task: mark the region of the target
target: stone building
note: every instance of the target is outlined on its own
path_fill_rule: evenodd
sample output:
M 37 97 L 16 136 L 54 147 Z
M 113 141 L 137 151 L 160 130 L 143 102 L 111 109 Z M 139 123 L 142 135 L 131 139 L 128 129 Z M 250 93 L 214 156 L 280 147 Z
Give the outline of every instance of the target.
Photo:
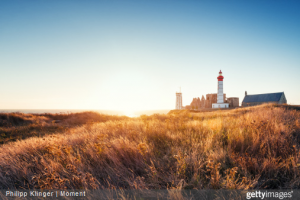
M 250 106 L 259 105 L 265 103 L 273 103 L 282 104 L 287 103 L 287 101 L 284 92 L 274 93 L 258 94 L 252 95 L 248 95 L 246 91 L 245 93 L 245 96 L 243 102 L 242 101 L 242 106 Z
M 239 107 L 239 98 L 237 97 L 229 97 L 228 96 L 227 101 L 229 104 L 229 108 L 232 108 Z
M 217 103 L 217 93 L 213 93 L 215 94 L 206 94 L 206 100 L 203 94 L 201 99 L 201 101 L 199 97 L 197 98 L 193 98 L 193 99 L 190 105 L 188 105 L 184 108 L 189 109 L 195 109 L 208 108 L 212 108 L 212 104 L 215 103 Z M 222 95 L 224 96 L 224 101 L 226 98 L 226 94 Z M 227 102 L 226 100 L 225 102 Z
M 177 110 L 183 109 L 182 102 L 182 95 L 181 90 L 178 94 L 176 91 L 176 100 L 175 109 L 179 109 Z
M 205 108 L 205 99 L 203 95 L 202 94 L 201 103 L 201 108 Z
M 190 108 L 193 109 L 200 109 L 201 107 L 201 101 L 199 97 L 197 98 L 193 98 L 192 103 L 191 101 Z

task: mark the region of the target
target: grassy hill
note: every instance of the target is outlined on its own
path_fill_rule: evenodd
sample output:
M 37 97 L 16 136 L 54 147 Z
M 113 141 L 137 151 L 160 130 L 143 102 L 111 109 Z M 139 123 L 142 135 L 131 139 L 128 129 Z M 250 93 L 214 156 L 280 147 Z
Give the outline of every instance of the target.
M 103 115 L 91 112 L 70 114 L 52 114 L 31 115 L 19 113 L 0 115 L 0 137 L 2 144 L 0 144 L 0 189 L 14 188 L 35 189 L 94 189 L 98 188 L 153 189 L 180 188 L 215 189 L 300 188 L 300 112 L 297 107 L 268 105 L 222 111 L 193 113 L 187 111 L 177 112 L 172 112 L 166 115 L 159 115 L 143 116 L 136 118 Z

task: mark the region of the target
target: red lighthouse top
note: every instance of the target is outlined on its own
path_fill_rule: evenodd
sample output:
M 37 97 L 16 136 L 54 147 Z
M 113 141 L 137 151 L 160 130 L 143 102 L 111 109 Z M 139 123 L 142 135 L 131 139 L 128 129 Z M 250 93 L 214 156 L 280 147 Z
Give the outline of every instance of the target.
M 218 81 L 223 81 L 224 77 L 222 75 L 222 71 L 220 70 L 218 78 L 217 76 Z

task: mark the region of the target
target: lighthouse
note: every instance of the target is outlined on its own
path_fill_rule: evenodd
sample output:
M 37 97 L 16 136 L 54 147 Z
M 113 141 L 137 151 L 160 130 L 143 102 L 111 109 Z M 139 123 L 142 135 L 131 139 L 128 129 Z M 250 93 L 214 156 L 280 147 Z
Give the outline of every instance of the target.
M 224 103 L 223 86 L 223 81 L 224 77 L 222 76 L 222 72 L 220 69 L 219 76 L 217 77 L 218 81 L 218 88 L 217 99 L 217 103 L 213 103 L 212 106 L 212 108 L 229 108 L 229 103 Z

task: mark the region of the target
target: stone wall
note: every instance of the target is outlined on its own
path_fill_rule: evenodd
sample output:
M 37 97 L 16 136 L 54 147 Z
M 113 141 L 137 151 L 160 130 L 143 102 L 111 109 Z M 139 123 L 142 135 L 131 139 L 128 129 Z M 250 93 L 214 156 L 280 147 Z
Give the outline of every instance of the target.
M 250 106 L 254 106 L 263 104 L 268 103 L 279 103 L 276 101 L 270 101 L 266 102 L 254 102 L 244 103 L 243 101 L 242 106 L 245 107 Z
M 284 94 L 283 94 L 280 99 L 278 103 L 281 104 L 286 104 L 287 102 L 287 101 Z
M 215 103 L 217 103 L 217 93 L 212 93 L 214 94 L 206 94 L 206 100 L 203 94 L 201 100 L 200 100 L 199 96 L 198 98 L 194 98 L 189 106 L 186 106 L 187 109 L 192 109 L 192 110 L 196 109 L 207 108 L 212 108 L 212 104 Z M 227 101 L 226 98 L 226 94 L 222 94 L 224 95 L 224 103 L 228 102 Z
M 228 98 L 227 99 L 228 104 L 229 102 L 229 107 L 232 108 L 239 107 L 239 98 L 237 97 L 230 97 Z
M 205 108 L 205 98 L 202 94 L 201 103 L 201 108 Z
M 191 109 L 200 109 L 201 107 L 201 101 L 199 97 L 197 98 L 193 98 L 193 99 L 190 105 Z

